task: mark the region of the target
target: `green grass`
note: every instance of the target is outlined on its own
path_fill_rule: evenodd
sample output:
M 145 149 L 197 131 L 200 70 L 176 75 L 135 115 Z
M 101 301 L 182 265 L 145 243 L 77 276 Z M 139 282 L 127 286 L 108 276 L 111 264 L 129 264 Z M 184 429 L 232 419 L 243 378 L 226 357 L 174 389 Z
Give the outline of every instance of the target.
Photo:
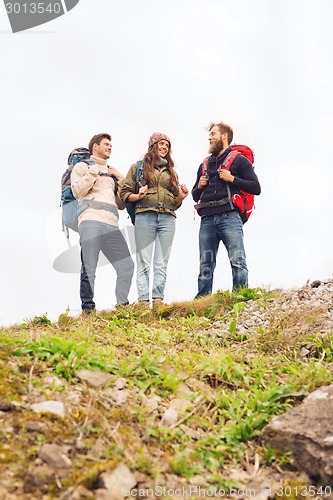
M 42 380 L 47 373 L 65 379 L 69 391 L 81 386 L 81 400 L 79 404 L 69 404 L 69 414 L 65 421 L 52 417 L 53 424 L 45 436 L 26 435 L 24 424 L 25 419 L 37 418 L 28 412 L 7 417 L 15 421 L 17 432 L 12 438 L 0 429 L 0 440 L 10 447 L 10 452 L 0 451 L 15 472 L 15 477 L 24 481 L 25 472 L 36 457 L 37 450 L 45 442 L 62 442 L 66 440 L 76 444 L 72 470 L 64 483 L 64 487 L 80 483 L 91 487 L 100 472 L 120 461 L 125 461 L 132 468 L 156 479 L 164 470 L 187 480 L 197 474 L 207 478 L 208 483 L 231 488 L 233 484 L 224 477 L 228 464 L 242 462 L 244 455 L 259 453 L 267 466 L 278 460 L 283 466 L 283 460 L 260 444 L 260 431 L 275 416 L 300 403 L 306 394 L 318 387 L 332 382 L 333 334 L 329 332 L 304 339 L 293 330 L 295 322 L 293 317 L 273 324 L 272 328 L 260 328 L 248 335 L 238 335 L 237 328 L 247 303 L 254 300 L 265 311 L 273 294 L 262 289 L 247 289 L 234 293 L 221 293 L 193 301 L 160 306 L 152 311 L 136 305 L 121 308 L 84 319 L 70 317 L 67 311 L 60 316 L 58 322 L 51 324 L 46 315 L 28 320 L 21 325 L 0 330 L 0 338 L 2 347 L 0 361 L 1 375 L 0 394 L 2 400 L 21 402 L 36 390 L 41 391 L 46 399 L 52 399 L 53 395 L 43 389 Z M 114 378 L 125 377 L 130 395 L 124 405 L 116 408 L 108 399 L 103 390 L 95 391 L 79 383 L 75 372 L 83 368 L 103 371 L 112 374 Z M 190 402 L 179 413 L 179 421 L 171 428 L 160 426 L 161 414 L 146 408 L 143 400 L 157 395 L 166 409 L 175 398 Z M 221 342 L 205 334 L 218 321 L 224 323 L 229 320 L 229 333 Z M 98 438 L 105 440 L 108 444 L 91 468 L 90 454 Z M 300 347 L 305 344 L 312 347 L 306 361 L 299 356 Z M 190 394 L 181 393 L 183 383 L 192 389 Z M 51 485 L 48 492 L 51 496 L 57 494 L 57 487 Z M 39 416 L 42 421 L 49 422 L 47 416 Z M 36 499 L 40 493 L 36 487 Z

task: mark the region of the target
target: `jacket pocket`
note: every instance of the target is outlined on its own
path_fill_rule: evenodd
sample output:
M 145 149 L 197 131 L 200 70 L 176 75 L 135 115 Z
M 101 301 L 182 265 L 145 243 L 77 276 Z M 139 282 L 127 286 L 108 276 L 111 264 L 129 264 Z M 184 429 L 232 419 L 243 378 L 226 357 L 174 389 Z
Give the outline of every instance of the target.
M 157 194 L 157 190 L 156 187 L 151 187 L 153 188 L 148 188 L 147 193 L 147 195 L 152 195 L 156 194 L 155 195 Z
M 176 205 L 175 200 L 175 196 L 171 193 L 168 191 L 165 194 L 165 203 L 169 204 L 170 205 Z

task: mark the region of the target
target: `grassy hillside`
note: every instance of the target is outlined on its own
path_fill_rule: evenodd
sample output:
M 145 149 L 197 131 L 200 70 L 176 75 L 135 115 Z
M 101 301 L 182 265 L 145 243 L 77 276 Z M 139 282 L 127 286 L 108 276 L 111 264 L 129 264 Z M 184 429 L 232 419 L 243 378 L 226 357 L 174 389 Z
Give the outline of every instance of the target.
M 222 488 L 226 491 L 244 485 L 242 471 L 254 477 L 262 469 L 283 475 L 283 470 L 293 470 L 292 457 L 265 448 L 260 441 L 260 431 L 272 418 L 297 404 L 313 389 L 332 382 L 333 336 L 327 325 L 327 313 L 324 302 L 296 307 L 281 297 L 281 291 L 269 292 L 259 289 L 248 289 L 239 294 L 222 293 L 190 302 L 161 305 L 153 310 L 140 305 L 129 306 L 87 317 L 72 318 L 65 312 L 56 323 L 51 323 L 46 315 L 28 320 L 21 325 L 1 330 L 0 379 L 0 498 L 88 498 L 102 498 L 98 480 L 104 471 L 113 470 L 119 463 L 126 464 L 135 477 L 138 487 L 152 488 L 161 485 L 174 488 L 183 485 Z M 39 451 L 47 442 L 62 446 L 67 459 L 67 466 L 47 469 Z M 66 416 L 33 411 L 31 405 L 45 400 L 63 402 Z M 80 370 L 97 370 L 110 374 L 109 379 L 97 388 L 80 377 Z

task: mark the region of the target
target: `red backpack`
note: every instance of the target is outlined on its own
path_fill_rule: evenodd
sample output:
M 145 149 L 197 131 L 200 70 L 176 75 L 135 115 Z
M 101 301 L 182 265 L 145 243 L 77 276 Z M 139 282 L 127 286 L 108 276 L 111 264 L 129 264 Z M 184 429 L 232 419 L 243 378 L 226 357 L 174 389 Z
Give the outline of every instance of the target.
M 227 184 L 228 196 L 231 200 L 234 206 L 239 210 L 241 218 L 244 224 L 248 220 L 254 208 L 254 195 L 246 192 L 242 190 L 238 193 L 236 193 L 231 196 L 230 189 L 228 183 Z M 241 154 L 247 158 L 251 163 L 253 167 L 254 160 L 254 154 L 252 150 L 248 147 L 243 145 L 238 145 L 234 144 L 230 147 L 234 150 L 229 153 L 223 163 L 221 168 L 229 170 L 233 162 L 238 155 Z M 202 175 L 207 176 L 208 168 L 208 162 L 209 156 L 203 160 L 202 165 Z

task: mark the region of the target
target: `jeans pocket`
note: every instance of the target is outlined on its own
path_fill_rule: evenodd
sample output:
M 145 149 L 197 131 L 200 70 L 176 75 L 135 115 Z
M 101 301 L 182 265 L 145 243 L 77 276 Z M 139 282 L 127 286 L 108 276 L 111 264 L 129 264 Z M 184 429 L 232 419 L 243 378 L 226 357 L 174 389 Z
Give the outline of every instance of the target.
M 229 226 L 235 228 L 233 229 L 242 230 L 243 226 L 243 224 L 242 220 L 238 211 L 231 211 L 224 214 L 226 215 Z

